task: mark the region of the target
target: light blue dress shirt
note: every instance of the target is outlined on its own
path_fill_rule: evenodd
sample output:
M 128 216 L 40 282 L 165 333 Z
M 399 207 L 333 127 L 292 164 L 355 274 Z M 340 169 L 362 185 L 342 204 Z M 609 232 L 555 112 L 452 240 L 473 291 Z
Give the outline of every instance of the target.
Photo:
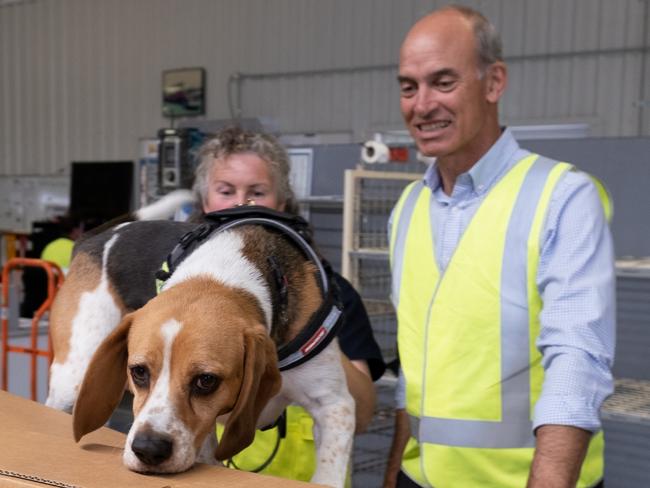
M 543 357 L 542 362 L 545 372 L 543 390 L 534 410 L 533 429 L 545 424 L 569 425 L 597 432 L 601 427 L 599 412 L 602 403 L 613 391 L 612 367 L 615 347 L 615 261 L 612 239 L 597 191 L 589 176 L 579 171 L 569 171 L 560 179 L 552 195 L 541 237 L 541 253 L 536 282 L 544 304 L 540 315 L 541 331 L 536 343 Z M 435 255 L 440 271 L 444 271 L 463 233 L 486 195 L 506 172 L 530 153 L 519 146 L 510 130 L 506 129 L 488 152 L 468 171 L 457 178 L 451 196 L 445 194 L 434 162 L 424 174 L 424 183 L 435 195 L 431 202 L 431 217 L 435 232 Z M 405 404 L 404 378 L 400 373 L 396 395 L 397 406 L 402 409 Z

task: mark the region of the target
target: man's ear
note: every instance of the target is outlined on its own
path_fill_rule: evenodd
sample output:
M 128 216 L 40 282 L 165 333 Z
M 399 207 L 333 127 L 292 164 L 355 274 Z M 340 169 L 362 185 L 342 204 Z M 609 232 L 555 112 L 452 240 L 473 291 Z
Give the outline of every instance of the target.
M 501 61 L 497 61 L 486 68 L 485 72 L 486 84 L 486 100 L 491 103 L 497 103 L 503 94 L 507 86 L 507 79 L 508 77 L 506 64 Z

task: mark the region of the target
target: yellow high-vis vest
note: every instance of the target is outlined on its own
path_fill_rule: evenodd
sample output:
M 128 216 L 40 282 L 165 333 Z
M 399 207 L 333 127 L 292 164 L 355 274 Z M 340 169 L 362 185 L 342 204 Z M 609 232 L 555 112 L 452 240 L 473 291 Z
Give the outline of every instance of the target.
M 61 237 L 49 243 L 43 250 L 40 257 L 43 261 L 44 260 L 56 263 L 66 274 L 69 268 L 74 245 L 74 241 L 65 237 Z
M 316 450 L 313 435 L 313 420 L 306 410 L 296 405 L 289 405 L 286 409 L 286 438 L 281 438 L 277 427 L 265 431 L 257 430 L 252 444 L 224 464 L 230 468 L 301 481 L 309 481 L 316 470 Z M 345 488 L 351 488 L 351 473 L 348 468 Z M 217 424 L 217 436 L 220 440 L 224 430 L 222 425 Z
M 526 485 L 535 445 L 532 423 L 533 410 L 540 394 L 544 375 L 540 354 L 535 345 L 540 329 L 539 315 L 542 303 L 535 283 L 540 253 L 540 236 L 552 192 L 560 178 L 572 166 L 531 155 L 516 163 L 485 197 L 463 235 L 444 273 L 440 273 L 436 262 L 430 212 L 432 193 L 419 180 L 406 188 L 395 209 L 391 236 L 392 296 L 398 314 L 398 342 L 401 364 L 406 380 L 406 409 L 410 419 L 412 436 L 404 452 L 401 469 L 420 486 L 440 488 L 459 487 L 521 488 Z M 578 487 L 594 486 L 603 476 L 604 435 L 600 432 L 593 435 L 580 477 Z

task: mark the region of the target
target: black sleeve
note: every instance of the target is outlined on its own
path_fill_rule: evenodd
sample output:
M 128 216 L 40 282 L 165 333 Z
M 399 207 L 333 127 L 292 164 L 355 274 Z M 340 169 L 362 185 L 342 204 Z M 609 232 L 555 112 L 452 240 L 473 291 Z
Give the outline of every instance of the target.
M 332 278 L 338 286 L 343 307 L 343 321 L 339 330 L 338 335 L 340 346 L 344 354 L 351 360 L 367 360 L 373 381 L 379 379 L 383 374 L 386 368 L 381 351 L 374 337 L 369 317 L 359 294 L 348 281 L 337 273 L 333 273 Z

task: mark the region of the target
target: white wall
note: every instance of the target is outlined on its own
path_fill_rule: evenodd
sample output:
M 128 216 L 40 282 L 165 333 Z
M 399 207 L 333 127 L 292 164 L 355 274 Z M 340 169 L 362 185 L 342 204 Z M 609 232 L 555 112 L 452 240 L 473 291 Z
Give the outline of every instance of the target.
M 28 0 L 16 3 L 0 0 L 0 175 L 55 174 L 68 171 L 71 160 L 136 159 L 139 138 L 154 136 L 158 128 L 168 125 L 161 115 L 161 71 L 175 67 L 203 66 L 207 73 L 207 120 L 230 118 L 227 89 L 229 76 L 241 72 L 239 98 L 242 115 L 268 117 L 282 133 L 319 132 L 349 133 L 354 140 L 363 140 L 376 129 L 401 128 L 394 68 L 401 39 L 414 20 L 441 2 L 417 0 Z M 463 2 L 482 9 L 502 32 L 510 73 L 510 87 L 502 106 L 504 122 L 515 125 L 578 122 L 590 123 L 592 136 L 650 135 L 650 64 L 648 0 L 485 0 Z

